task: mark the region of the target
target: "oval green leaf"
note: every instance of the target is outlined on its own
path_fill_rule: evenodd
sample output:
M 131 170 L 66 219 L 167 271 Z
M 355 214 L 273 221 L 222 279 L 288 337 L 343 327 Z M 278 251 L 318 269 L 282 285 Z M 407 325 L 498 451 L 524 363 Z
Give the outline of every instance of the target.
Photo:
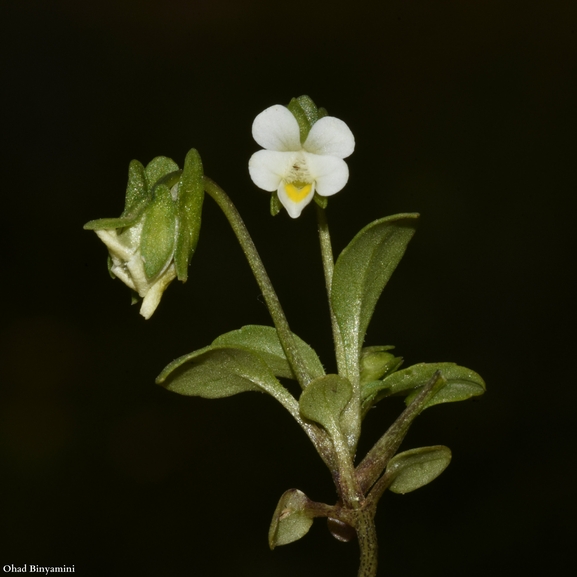
M 375 221 L 361 230 L 339 256 L 335 265 L 331 293 L 332 308 L 337 319 L 344 345 L 348 372 L 351 379 L 355 379 L 359 371 L 359 356 L 369 322 L 381 293 L 402 257 L 410 240 L 414 234 L 418 214 L 411 213 L 391 216 Z
M 255 352 L 267 365 L 275 376 L 296 379 L 284 352 L 275 328 L 258 325 L 249 325 L 220 336 L 211 344 L 215 346 L 239 346 Z M 315 351 L 305 342 L 297 336 L 293 334 L 295 345 L 303 360 L 305 367 L 312 380 L 325 375 L 324 369 Z
M 306 418 L 321 424 L 331 435 L 336 431 L 340 431 L 340 420 L 341 414 L 347 405 L 352 396 L 352 387 L 348 379 L 332 374 L 318 378 L 312 381 L 302 393 L 299 402 L 300 412 Z
M 304 536 L 309 530 L 313 522 L 313 516 L 311 512 L 307 510 L 309 500 L 304 493 L 297 489 L 290 489 L 284 493 L 281 497 L 273 515 L 272 521 L 270 526 L 268 538 L 271 550 L 277 546 L 284 545 L 298 540 Z
M 448 384 L 430 399 L 424 408 L 428 408 L 437 404 L 460 401 L 483 394 L 487 388 L 481 376 L 469 369 L 452 363 L 421 363 L 398 371 L 386 377 L 379 383 L 371 383 L 371 389 L 365 392 L 370 393 L 376 393 L 375 402 L 384 397 L 397 394 L 408 394 L 405 400 L 407 405 L 417 396 L 422 388 L 433 376 L 438 370 Z
M 167 389 L 182 395 L 210 398 L 222 398 L 248 391 L 257 391 L 269 393 L 284 404 L 291 400 L 296 403 L 294 399 L 274 376 L 262 360 L 252 352 L 241 348 L 210 346 L 179 358 L 168 365 L 162 372 L 156 380 L 157 384 L 161 384 Z
M 429 483 L 439 476 L 447 467 L 451 460 L 451 450 L 444 446 L 433 446 L 414 449 L 399 454 L 392 458 L 386 469 L 386 474 L 392 476 L 393 480 L 389 487 L 391 492 L 403 494 L 413 491 Z

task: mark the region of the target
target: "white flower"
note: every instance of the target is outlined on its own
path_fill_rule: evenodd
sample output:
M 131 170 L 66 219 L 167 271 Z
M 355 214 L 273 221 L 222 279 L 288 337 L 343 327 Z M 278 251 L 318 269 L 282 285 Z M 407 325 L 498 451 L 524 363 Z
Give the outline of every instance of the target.
M 348 181 L 348 167 L 343 159 L 352 154 L 355 145 L 354 136 L 346 124 L 335 117 L 325 116 L 314 123 L 304 143 L 300 142 L 300 132 L 298 122 L 289 109 L 281 105 L 274 105 L 260 113 L 255 119 L 252 128 L 254 140 L 265 149 L 254 153 L 249 162 L 249 170 L 252 180 L 259 188 L 271 192 L 277 191 L 279 200 L 292 218 L 297 218 L 314 197 L 315 192 L 322 196 L 330 196 L 340 191 Z

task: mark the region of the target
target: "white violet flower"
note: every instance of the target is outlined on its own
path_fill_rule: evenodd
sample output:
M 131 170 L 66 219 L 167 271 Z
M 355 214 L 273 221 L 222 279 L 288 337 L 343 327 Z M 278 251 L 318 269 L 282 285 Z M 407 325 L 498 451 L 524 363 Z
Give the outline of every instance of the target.
M 348 181 L 349 172 L 347 164 L 343 159 L 352 154 L 355 146 L 354 136 L 346 124 L 339 119 L 329 116 L 322 117 L 313 124 L 305 141 L 301 145 L 299 125 L 295 117 L 289 109 L 281 105 L 275 105 L 266 109 L 255 118 L 252 128 L 254 140 L 265 149 L 254 153 L 249 162 L 249 170 L 252 180 L 259 188 L 271 192 L 277 191 L 279 200 L 292 218 L 297 218 L 314 197 L 315 192 L 321 196 L 328 197 L 340 191 Z

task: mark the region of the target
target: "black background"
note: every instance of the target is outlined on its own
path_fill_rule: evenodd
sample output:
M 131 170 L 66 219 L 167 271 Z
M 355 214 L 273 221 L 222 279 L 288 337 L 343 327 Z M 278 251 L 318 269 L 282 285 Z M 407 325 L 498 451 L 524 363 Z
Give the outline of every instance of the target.
M 565 571 L 575 541 L 574 327 L 576 90 L 576 3 L 571 1 L 433 0 L 280 3 L 262 0 L 19 1 L 2 7 L 2 306 L 0 338 L 2 492 L 0 564 L 74 565 L 78 575 L 355 576 L 358 547 L 336 543 L 319 520 L 303 540 L 270 553 L 265 536 L 279 495 L 295 486 L 317 501 L 335 501 L 330 476 L 298 427 L 273 399 L 251 393 L 217 401 L 179 397 L 154 385 L 154 378 L 172 358 L 204 346 L 220 334 L 247 324 L 271 324 L 261 296 L 225 219 L 207 198 L 200 241 L 186 285 L 172 283 L 153 319 L 145 322 L 129 304 L 129 290 L 107 276 L 105 246 L 81 225 L 93 219 L 121 214 L 128 162 L 166 154 L 181 164 L 189 147 L 200 149 L 206 172 L 230 193 L 253 235 L 295 332 L 316 348 L 329 371 L 335 371 L 313 209 L 294 222 L 284 213 L 270 218 L 267 197 L 248 178 L 247 160 L 258 147 L 251 138 L 251 122 L 262 109 L 304 93 L 348 124 L 357 138 L 347 188 L 331 200 L 328 211 L 336 253 L 367 223 L 389 213 L 417 211 L 423 215 L 419 231 L 379 303 L 366 344 L 395 344 L 407 362 L 454 361 L 478 371 L 488 382 L 488 393 L 478 401 L 435 407 L 421 416 L 402 447 L 445 444 L 453 450 L 453 464 L 436 482 L 408 496 L 385 494 L 377 518 L 381 549 L 379 575 L 410 577 L 500 575 Z M 369 415 L 359 453 L 365 453 L 402 406 L 393 402 Z

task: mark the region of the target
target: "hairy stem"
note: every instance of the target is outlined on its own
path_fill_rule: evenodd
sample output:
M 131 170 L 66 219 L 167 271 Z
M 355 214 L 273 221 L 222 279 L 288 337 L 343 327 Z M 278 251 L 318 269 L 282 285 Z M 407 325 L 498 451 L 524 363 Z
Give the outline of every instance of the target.
M 285 315 L 272 284 L 252 239 L 238 211 L 226 193 L 213 181 L 204 176 L 206 193 L 213 198 L 226 216 L 239 242 L 262 293 L 278 334 L 280 341 L 289 363 L 301 387 L 305 388 L 311 379 L 306 370 L 303 362 L 297 349 Z
M 341 375 L 346 375 L 346 358 L 342 339 L 337 321 L 332 308 L 331 299 L 332 280 L 334 268 L 334 260 L 330 235 L 326 214 L 324 209 L 317 205 L 317 218 L 320 244 L 325 281 L 328 298 L 336 357 L 338 372 Z
M 206 193 L 213 198 L 228 220 L 239 242 L 262 293 L 276 329 L 280 341 L 288 361 L 296 378 L 303 389 L 309 384 L 311 378 L 306 370 L 304 363 L 295 344 L 294 338 L 283 310 L 276 293 L 252 239 L 238 211 L 229 197 L 215 182 L 204 176 L 204 184 Z M 298 404 L 290 411 L 312 441 L 320 455 L 331 471 L 334 478 L 336 469 L 335 458 L 332 443 L 325 431 L 321 429 L 314 424 L 303 421 L 298 412 Z
M 358 577 L 376 577 L 377 573 L 378 553 L 378 546 L 376 530 L 374 520 L 374 510 L 370 509 L 363 509 L 357 517 L 356 530 L 360 551 L 360 564 L 358 573 Z

